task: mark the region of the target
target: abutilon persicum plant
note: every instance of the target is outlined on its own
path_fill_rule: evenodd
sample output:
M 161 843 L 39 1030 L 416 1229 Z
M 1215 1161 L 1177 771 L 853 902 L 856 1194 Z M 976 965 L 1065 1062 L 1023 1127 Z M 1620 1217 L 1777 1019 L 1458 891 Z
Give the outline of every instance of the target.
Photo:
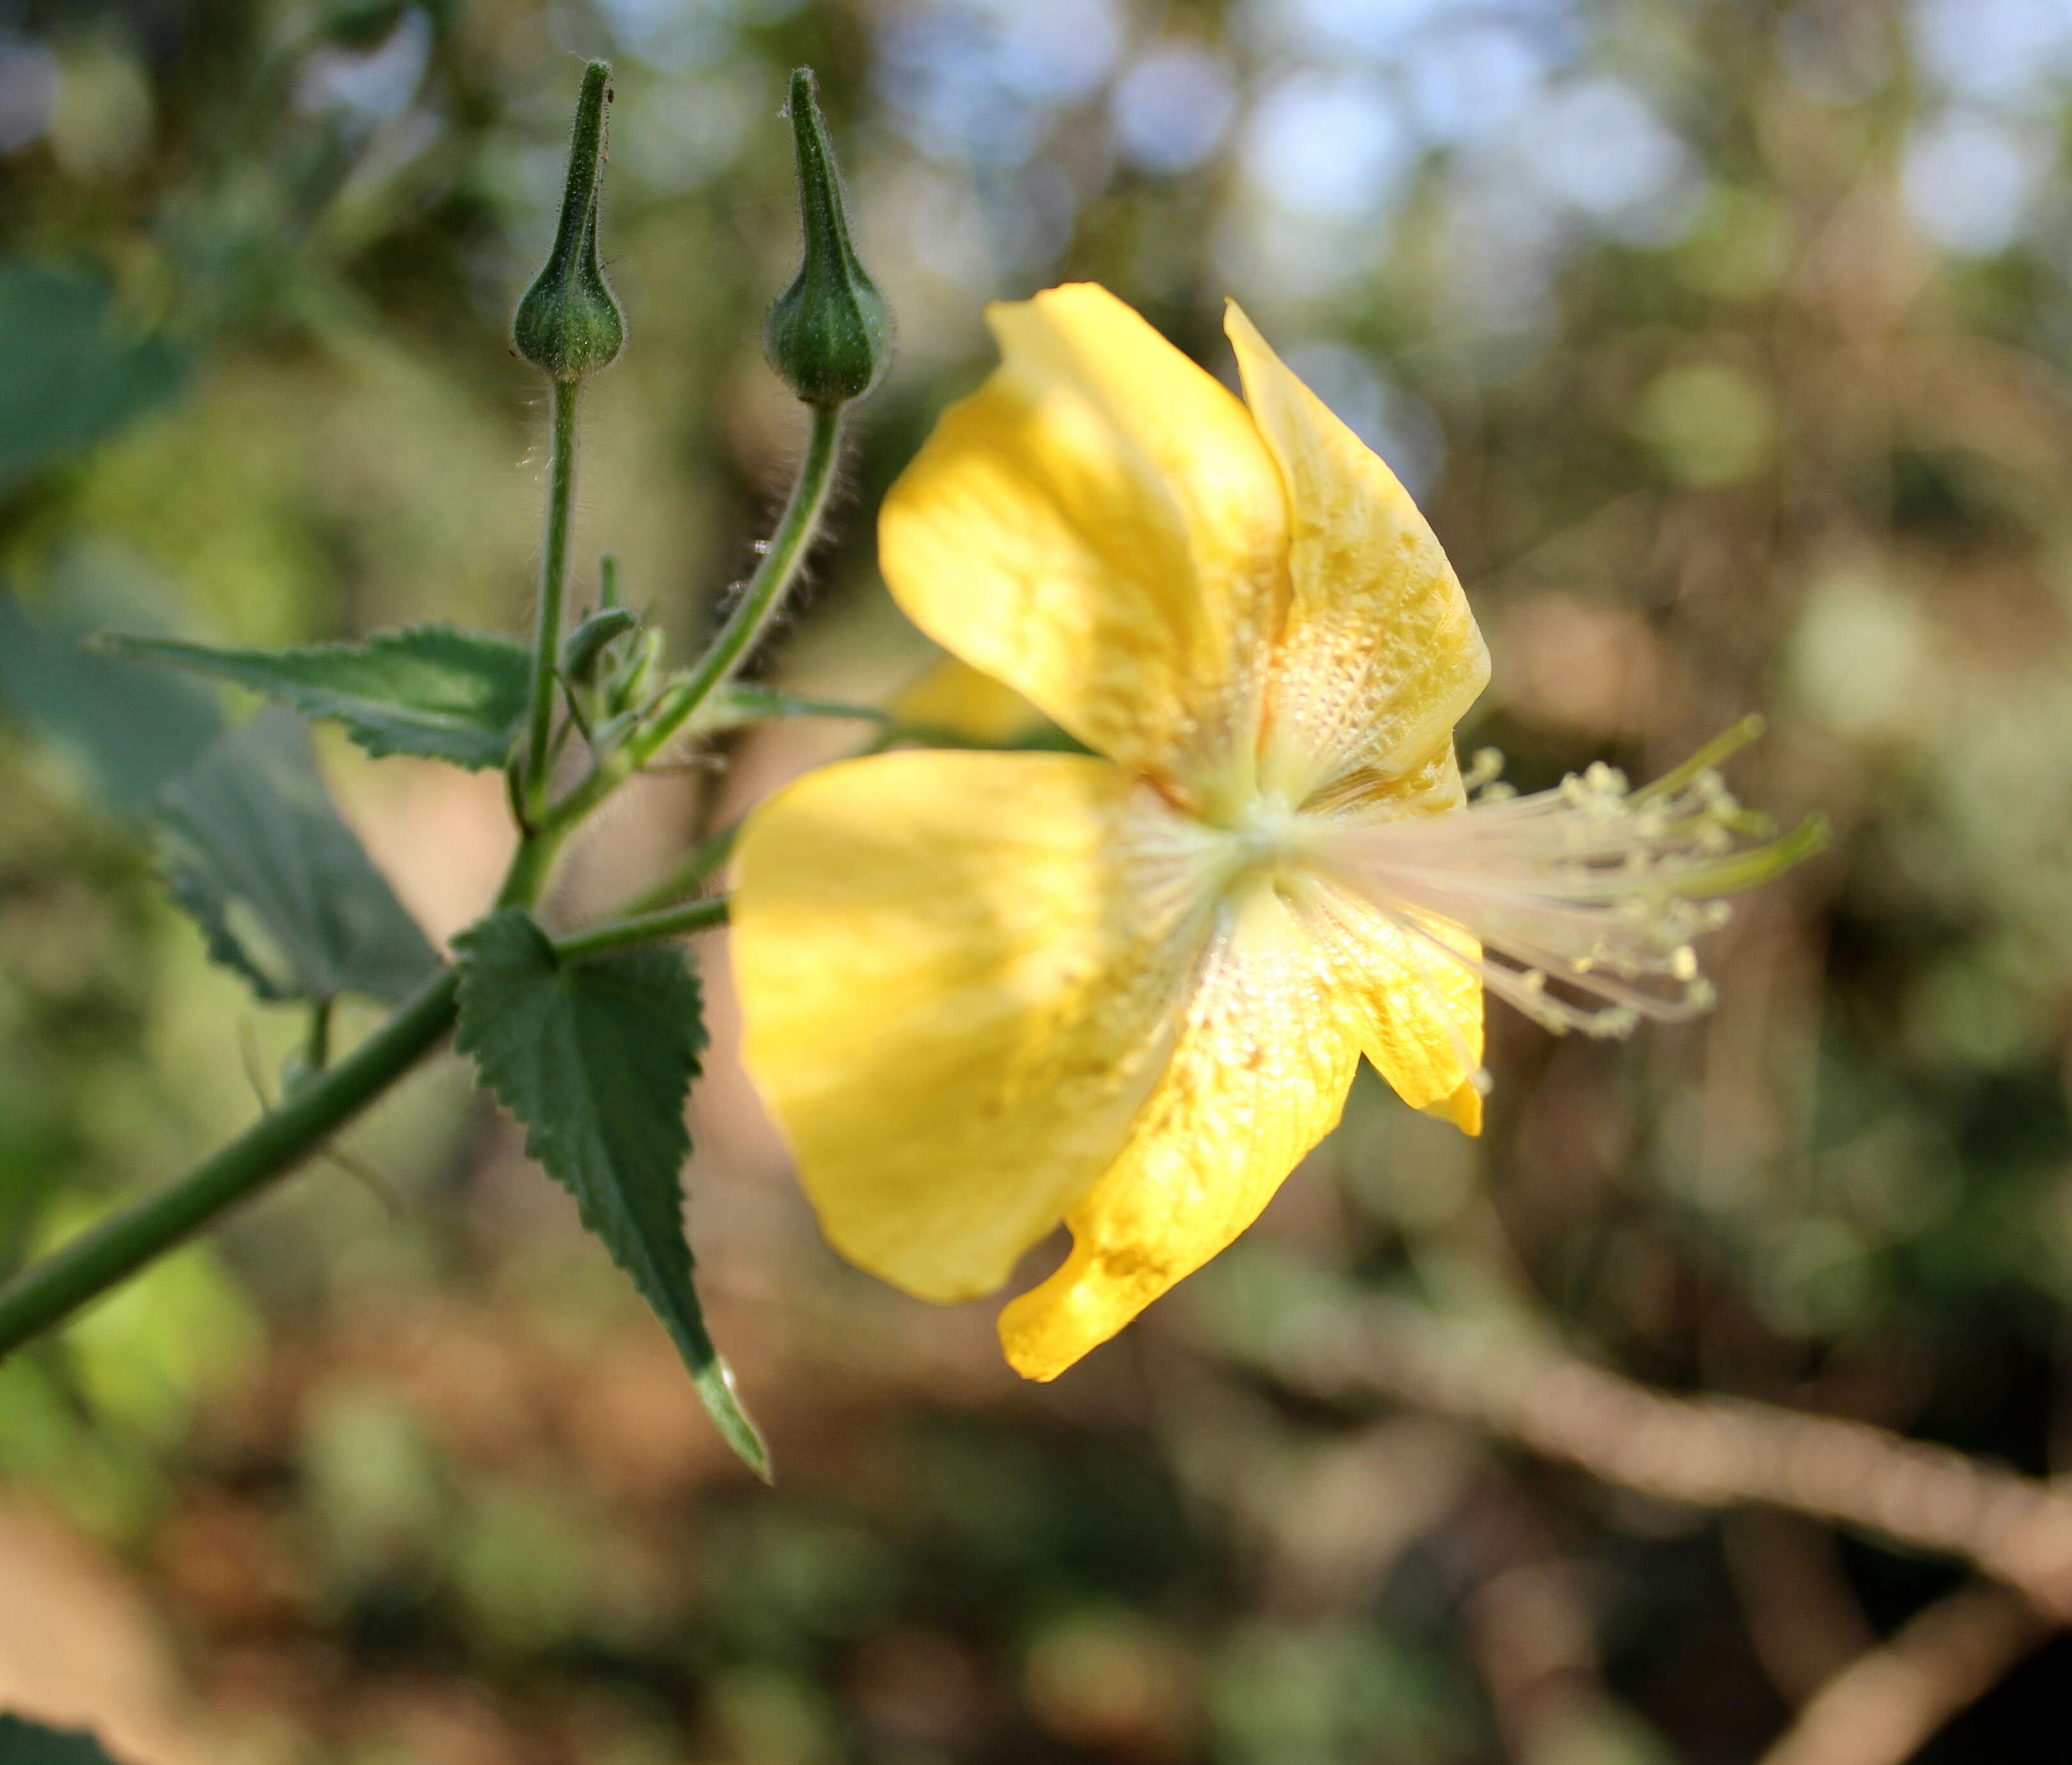
M 540 576 L 530 638 L 427 623 L 352 641 L 264 652 L 111 635 L 107 648 L 249 688 L 275 701 L 168 789 L 158 817 L 162 871 L 210 944 L 265 1000 L 301 1003 L 308 1026 L 278 1102 L 212 1158 L 27 1269 L 0 1293 L 0 1355 L 44 1332 L 294 1167 L 450 1036 L 660 1318 L 726 1441 L 765 1478 L 770 1458 L 701 1313 L 684 1221 L 684 1104 L 705 1043 L 701 990 L 683 936 L 729 922 L 748 1061 L 832 1244 L 861 1266 L 928 1300 L 996 1290 L 1025 1250 L 1064 1222 L 1075 1241 L 1063 1266 L 1002 1314 L 1007 1357 L 1028 1377 L 1055 1377 L 1233 1239 L 1333 1123 L 1363 1056 L 1411 1104 L 1479 1131 L 1486 994 L 1559 1031 L 1617 1035 L 1709 1003 L 1693 940 L 1720 923 L 1726 895 L 1771 876 L 1819 842 L 1817 825 L 1778 841 L 1728 794 L 1708 753 L 1645 789 L 1599 766 L 1552 792 L 1508 796 L 1486 760 L 1460 768 L 1453 729 L 1488 677 L 1488 658 L 1462 585 L 1403 487 L 1231 307 L 1242 401 L 1104 290 L 1077 284 L 991 310 L 1001 365 L 942 421 L 886 498 L 878 533 L 885 577 L 901 608 L 953 655 L 1033 701 L 1084 752 L 931 751 L 878 710 L 797 700 L 738 682 L 821 532 L 849 410 L 886 373 L 892 318 L 854 245 L 811 72 L 789 84 L 802 237 L 800 270 L 767 314 L 765 352 L 809 418 L 805 450 L 774 534 L 703 652 L 676 668 L 603 557 L 594 603 L 571 623 L 567 606 L 582 393 L 627 347 L 627 324 L 600 260 L 610 71 L 585 68 L 554 242 L 513 319 L 514 349 L 547 380 L 549 446 Z M 569 930 L 543 923 L 541 898 L 572 838 L 628 782 L 713 730 L 800 714 L 883 723 L 870 755 L 814 771 L 751 813 L 728 895 L 712 890 L 730 837 L 716 836 L 611 916 Z M 517 847 L 495 899 L 439 957 L 325 798 L 301 718 L 337 721 L 364 749 L 504 772 Z M 392 1003 L 387 1022 L 343 1053 L 331 1047 L 333 1002 L 346 993 Z

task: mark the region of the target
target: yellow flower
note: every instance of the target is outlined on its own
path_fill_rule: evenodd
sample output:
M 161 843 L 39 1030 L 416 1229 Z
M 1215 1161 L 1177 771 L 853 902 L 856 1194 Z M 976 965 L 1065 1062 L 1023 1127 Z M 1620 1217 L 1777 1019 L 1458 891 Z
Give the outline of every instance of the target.
M 1737 813 L 1708 771 L 1634 794 L 1605 767 L 1539 796 L 1467 801 L 1452 730 L 1487 680 L 1487 656 L 1463 593 L 1431 530 L 1392 474 L 1278 360 L 1234 304 L 1228 313 L 1244 403 L 1100 287 L 1076 285 L 990 311 L 1004 361 L 978 392 L 952 409 L 886 500 L 879 532 L 884 573 L 901 607 L 943 647 L 1037 705 L 1095 754 L 899 751 L 826 767 L 778 793 L 750 819 L 739 845 L 732 942 L 749 1068 L 783 1130 L 829 1238 L 859 1265 L 927 1300 L 989 1294 L 1062 1219 L 1075 1240 L 1067 1261 L 1001 1315 L 1007 1358 L 1025 1376 L 1053 1378 L 1232 1240 L 1336 1121 L 1363 1053 L 1408 1102 L 1479 1130 L 1484 986 L 1555 1027 L 1622 1034 L 1639 1014 L 1681 1016 L 1707 1002 L 1688 943 L 1721 910 L 1688 899 L 1752 881 L 1751 854 L 1731 854 Z

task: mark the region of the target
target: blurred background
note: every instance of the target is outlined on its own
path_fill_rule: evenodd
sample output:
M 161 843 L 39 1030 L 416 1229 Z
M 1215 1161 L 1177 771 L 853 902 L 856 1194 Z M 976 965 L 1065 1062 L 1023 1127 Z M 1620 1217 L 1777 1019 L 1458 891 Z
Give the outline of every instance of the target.
M 137 808 L 234 706 L 76 648 L 104 623 L 254 644 L 351 635 L 424 616 L 516 627 L 536 557 L 544 402 L 505 326 L 549 237 L 580 56 L 616 64 L 605 246 L 632 340 L 586 404 L 578 599 L 607 545 L 681 648 L 750 562 L 804 433 L 756 339 L 796 252 L 783 74 L 814 64 L 845 160 L 862 250 L 899 317 L 898 366 L 861 414 L 842 519 L 768 671 L 798 686 L 886 702 L 936 660 L 885 597 L 870 543 L 876 500 L 942 408 L 991 365 L 981 304 L 1071 278 L 1104 282 L 1226 379 L 1226 293 L 1410 485 L 1457 562 L 1496 660 L 1462 745 L 1498 745 L 1527 788 L 1601 757 L 1650 775 L 1753 709 L 1771 733 L 1729 767 L 1737 790 L 1788 821 L 1818 807 L 1837 837 L 1713 940 L 1717 1012 L 1616 1047 L 1553 1039 L 1495 1008 L 1490 1131 L 1471 1143 L 1360 1080 L 1345 1121 L 1240 1246 L 1054 1387 L 1023 1386 L 999 1363 L 989 1303 L 937 1312 L 849 1271 L 823 1247 L 734 1060 L 722 940 L 701 944 L 716 1042 L 695 1101 L 689 1221 L 709 1307 L 780 1467 L 766 1491 L 719 1445 L 660 1331 L 450 1059 L 423 1072 L 310 1170 L 0 1374 L 0 1700 L 97 1723 L 136 1765 L 1005 1765 L 1081 1759 L 1248 1765 L 1731 1765 L 1762 1759 L 1823 1682 L 1961 1583 L 1961 1570 L 1778 1514 L 1667 1507 L 1541 1463 L 1454 1417 L 1301 1387 L 1258 1351 L 1280 1312 L 1399 1295 L 1437 1321 L 1519 1316 L 1630 1377 L 1855 1417 L 2044 1475 L 2072 1421 L 2072 2 L 2059 0 L 0 0 L 0 1268 L 167 1175 L 249 1120 L 297 1025 L 253 1005 L 154 888 Z M 404 899 L 442 939 L 480 909 L 506 850 L 500 782 L 321 743 L 331 781 Z M 620 897 L 784 775 L 856 745 L 853 726 L 787 725 L 631 793 L 572 871 L 565 911 Z M 1920 1759 L 1998 1765 L 2062 1761 L 2070 1648 L 2037 1634 L 1998 1661 Z M 1862 1733 L 1836 1765 L 1899 1765 Z

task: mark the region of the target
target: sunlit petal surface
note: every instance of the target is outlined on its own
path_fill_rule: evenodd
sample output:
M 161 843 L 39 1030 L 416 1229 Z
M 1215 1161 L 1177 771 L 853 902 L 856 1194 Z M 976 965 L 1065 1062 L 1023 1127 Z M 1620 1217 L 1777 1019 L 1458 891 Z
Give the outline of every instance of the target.
M 1481 953 L 1474 938 L 1445 921 L 1389 913 L 1321 878 L 1304 875 L 1287 886 L 1290 906 L 1316 943 L 1338 1006 L 1357 1031 L 1361 1049 L 1405 1102 L 1450 1119 L 1471 1134 L 1481 1129 L 1482 989 L 1474 969 L 1446 954 L 1443 944 L 1471 961 Z
M 1285 366 L 1233 302 L 1226 317 L 1249 407 L 1285 481 L 1291 512 L 1289 557 L 1292 599 L 1269 684 L 1271 726 L 1262 781 L 1297 805 L 1322 785 L 1364 771 L 1392 778 L 1444 742 L 1488 680 L 1487 652 L 1457 578 L 1430 527 L 1391 471 Z
M 992 1291 L 1114 1158 L 1161 1064 L 1208 920 L 1188 882 L 1194 835 L 1153 796 L 1106 762 L 1085 756 L 917 751 L 852 762 L 809 774 L 760 808 L 742 835 L 734 895 L 732 961 L 746 1009 L 745 1059 L 791 1145 L 803 1180 L 835 1245 L 861 1265 L 922 1297 L 945 1301 Z
M 1124 765 L 1218 791 L 1233 767 L 1247 784 L 1256 738 L 1259 675 L 1280 611 L 1287 554 L 1286 509 L 1279 475 L 1240 401 L 1103 289 L 1079 284 L 989 311 L 1004 360 L 979 391 L 946 413 L 920 454 L 887 496 L 880 521 L 881 563 L 896 599 L 922 628 L 964 660 L 1007 681 L 1079 739 Z
M 1120 1329 L 1160 1294 L 1218 1253 L 1252 1223 L 1297 1163 L 1337 1122 L 1359 1055 L 1359 1028 L 1309 934 L 1276 889 L 1262 878 L 1223 903 L 1219 933 L 1201 963 L 1178 1041 L 1161 1080 L 1143 1108 L 1122 1154 L 1066 1216 L 1075 1240 L 1067 1261 L 1045 1282 L 1007 1306 L 1000 1322 L 1009 1361 L 1026 1377 L 1049 1380 Z

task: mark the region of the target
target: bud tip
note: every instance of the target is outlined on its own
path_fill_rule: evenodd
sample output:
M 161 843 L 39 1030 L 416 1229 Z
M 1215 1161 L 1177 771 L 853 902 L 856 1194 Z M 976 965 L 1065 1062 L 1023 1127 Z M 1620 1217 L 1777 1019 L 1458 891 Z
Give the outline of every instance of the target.
M 772 307 L 765 327 L 766 352 L 773 367 L 804 402 L 817 405 L 835 405 L 861 397 L 882 376 L 890 356 L 890 316 L 884 299 L 857 257 L 849 235 L 839 174 L 817 102 L 816 76 L 809 68 L 800 68 L 791 76 L 787 109 L 794 132 L 804 249 L 799 274 Z

